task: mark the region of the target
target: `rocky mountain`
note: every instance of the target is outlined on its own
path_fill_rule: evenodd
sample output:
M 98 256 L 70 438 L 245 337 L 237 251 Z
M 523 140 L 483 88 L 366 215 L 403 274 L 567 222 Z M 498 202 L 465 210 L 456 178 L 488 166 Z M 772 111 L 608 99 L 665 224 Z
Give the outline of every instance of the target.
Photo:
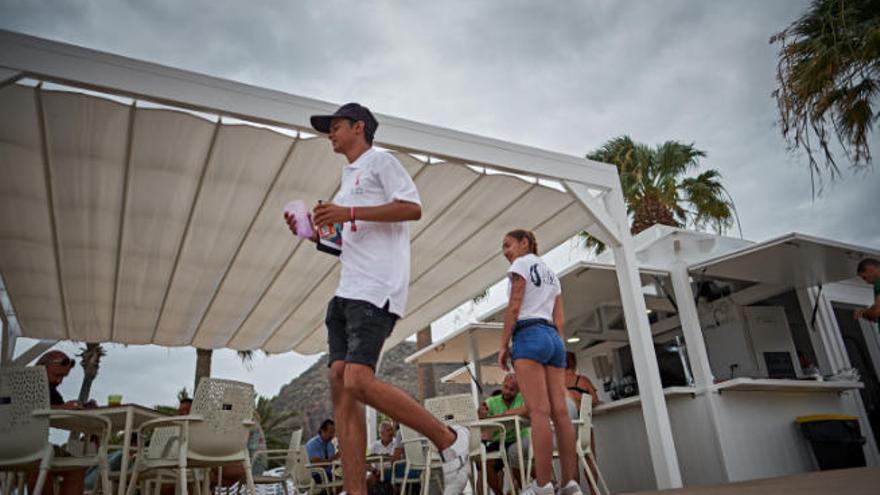
M 295 410 L 297 414 L 291 421 L 291 427 L 304 427 L 304 438 L 308 438 L 316 433 L 323 419 L 333 418 L 333 412 L 327 368 L 327 355 L 325 354 L 311 367 L 282 388 L 275 401 L 274 406 L 278 410 Z M 404 359 L 416 351 L 415 343 L 405 341 L 386 351 L 381 364 L 379 376 L 382 380 L 399 388 L 413 397 L 418 398 L 418 374 L 416 365 L 405 363 Z M 445 395 L 469 392 L 470 386 L 464 385 L 439 383 L 440 378 L 460 367 L 460 365 L 435 365 L 434 370 L 438 395 Z

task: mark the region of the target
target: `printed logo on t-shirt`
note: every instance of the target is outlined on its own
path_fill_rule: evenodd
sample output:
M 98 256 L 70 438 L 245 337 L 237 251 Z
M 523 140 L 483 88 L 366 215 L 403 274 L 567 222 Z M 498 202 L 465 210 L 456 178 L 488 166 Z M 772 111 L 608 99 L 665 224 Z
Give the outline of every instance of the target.
M 546 282 L 547 283 L 554 286 L 558 283 L 555 274 L 542 263 L 536 263 L 531 265 L 529 270 L 530 276 L 530 281 L 537 287 L 541 287 L 542 283 Z

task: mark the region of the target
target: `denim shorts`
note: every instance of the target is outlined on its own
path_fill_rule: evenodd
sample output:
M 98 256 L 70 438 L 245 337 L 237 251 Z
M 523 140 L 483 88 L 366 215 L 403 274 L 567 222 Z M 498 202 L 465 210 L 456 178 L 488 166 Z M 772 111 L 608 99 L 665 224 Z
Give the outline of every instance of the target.
M 526 320 L 517 323 L 517 328 L 513 335 L 511 349 L 511 360 L 529 359 L 544 365 L 564 369 L 566 365 L 565 347 L 555 328 L 548 322 L 541 320 L 534 321 Z
M 367 365 L 374 369 L 385 341 L 392 331 L 399 317 L 388 311 L 388 303 L 383 309 L 367 301 L 349 299 L 335 296 L 328 305 L 325 321 L 328 332 L 329 357 L 328 366 L 339 360 L 351 363 Z

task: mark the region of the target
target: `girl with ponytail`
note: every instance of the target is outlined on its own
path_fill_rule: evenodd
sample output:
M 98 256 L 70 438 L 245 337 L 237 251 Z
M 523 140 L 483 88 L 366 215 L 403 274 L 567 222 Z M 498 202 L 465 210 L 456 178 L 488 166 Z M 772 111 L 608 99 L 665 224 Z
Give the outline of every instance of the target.
M 499 365 L 507 371 L 511 360 L 531 421 L 536 479 L 521 491 L 522 495 L 554 495 L 554 489 L 551 480 L 553 442 L 550 425 L 551 417 L 554 425 L 562 470 L 561 488 L 558 493 L 565 495 L 580 495 L 575 447 L 575 432 L 567 409 L 565 381 L 566 356 L 562 336 L 564 317 L 560 285 L 556 276 L 538 256 L 538 244 L 534 234 L 526 230 L 518 229 L 505 234 L 502 245 L 503 254 L 511 264 L 508 274 L 509 280 L 509 301 L 506 312 L 499 355 Z

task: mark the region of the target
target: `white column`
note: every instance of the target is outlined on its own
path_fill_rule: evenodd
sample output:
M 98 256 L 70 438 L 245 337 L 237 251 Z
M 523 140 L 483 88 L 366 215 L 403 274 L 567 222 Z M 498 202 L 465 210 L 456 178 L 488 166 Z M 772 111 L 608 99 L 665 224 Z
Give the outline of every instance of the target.
M 482 383 L 481 371 L 479 361 L 478 342 L 471 331 L 468 335 L 468 346 L 469 358 L 468 367 L 470 368 L 471 376 L 471 391 L 473 399 L 475 405 L 479 405 L 481 398 L 478 384 Z
M 14 337 L 9 324 L 5 310 L 0 303 L 0 327 L 2 327 L 2 341 L 0 344 L 0 366 L 9 366 L 14 356 Z
M 606 205 L 617 222 L 620 245 L 611 246 L 614 257 L 627 329 L 640 396 L 643 415 L 645 422 L 652 464 L 658 489 L 678 488 L 683 485 L 657 362 L 644 299 L 632 237 L 629 232 L 628 220 L 622 194 L 618 187 L 606 194 Z
M 682 261 L 677 261 L 670 271 L 670 277 L 672 284 L 680 323 L 685 340 L 688 355 L 694 380 L 694 384 L 697 389 L 702 389 L 713 384 L 714 379 L 709 361 L 705 343 L 702 332 L 686 265 Z
M 833 374 L 851 366 L 836 318 L 831 304 L 824 294 L 820 294 L 817 286 L 805 289 L 796 289 L 801 308 L 811 341 L 814 347 L 820 369 L 823 374 Z M 813 310 L 818 306 L 815 316 L 815 322 L 813 322 Z

